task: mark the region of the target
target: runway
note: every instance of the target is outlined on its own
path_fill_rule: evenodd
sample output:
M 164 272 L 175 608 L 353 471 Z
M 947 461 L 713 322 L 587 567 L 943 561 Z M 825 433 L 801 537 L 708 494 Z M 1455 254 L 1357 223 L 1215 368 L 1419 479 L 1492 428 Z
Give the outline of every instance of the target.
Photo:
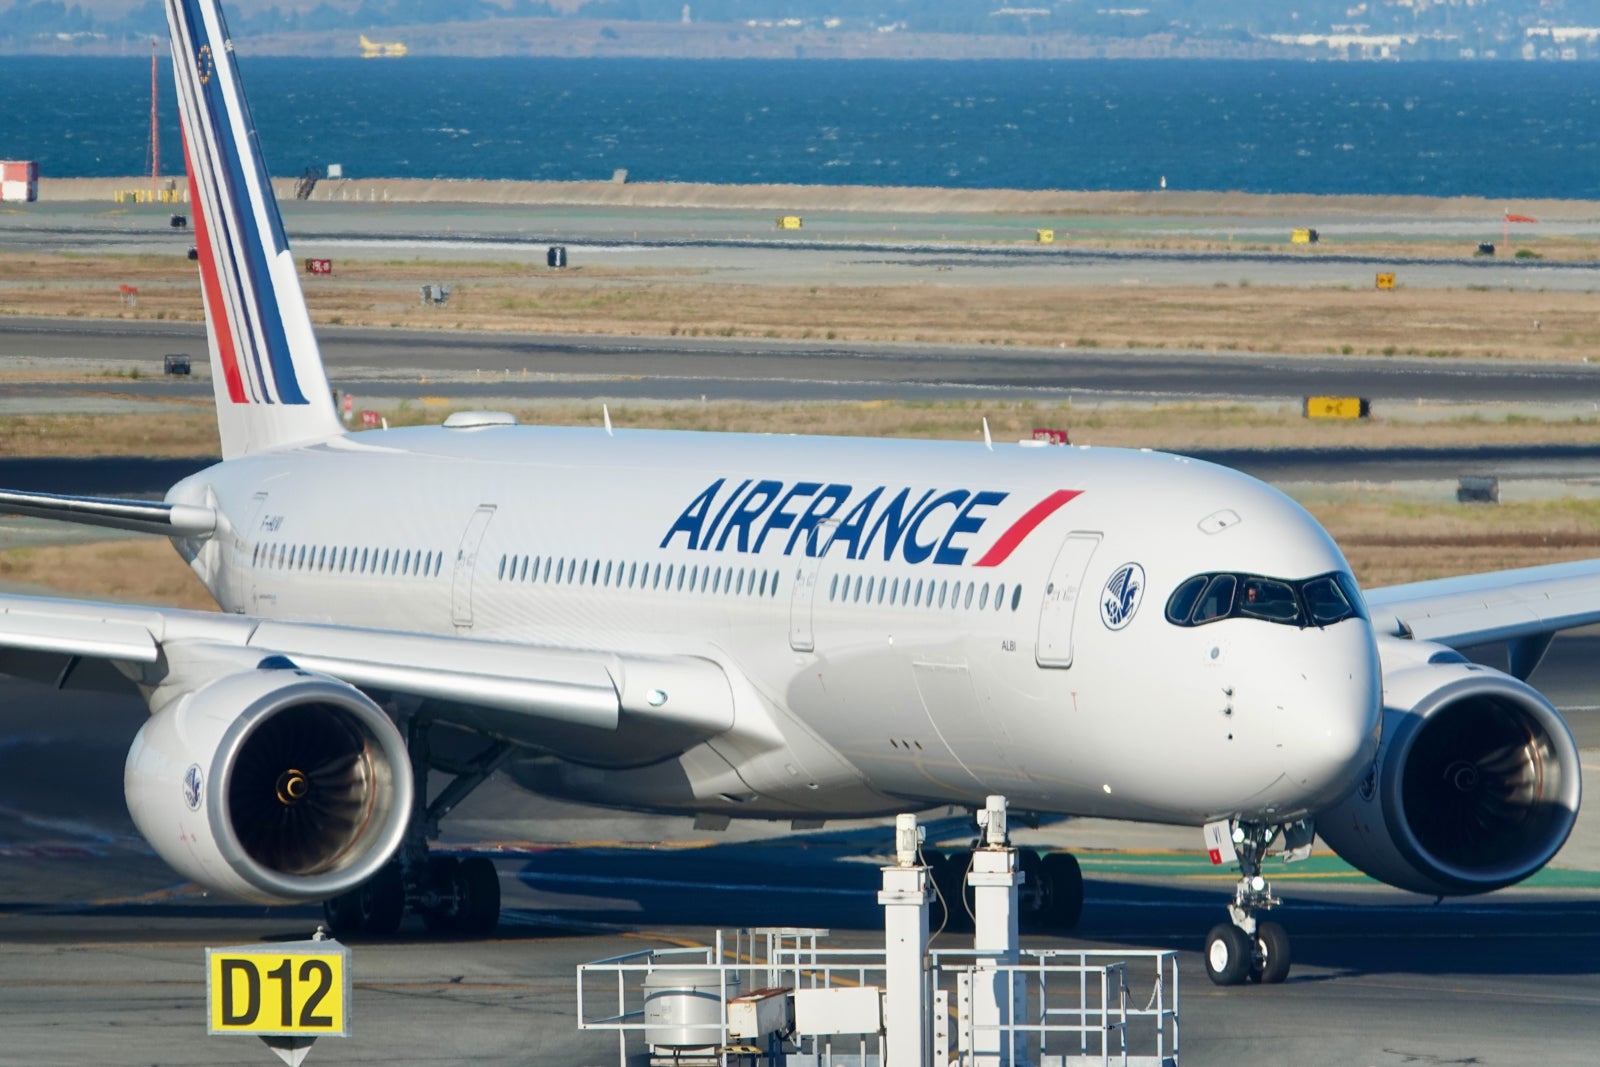
M 411 399 L 434 395 L 454 401 L 568 399 L 675 401 L 709 399 L 765 401 L 953 400 L 1297 402 L 1309 395 L 1354 395 L 1397 404 L 1600 404 L 1600 364 L 1363 357 L 1282 356 L 1208 352 L 1017 348 L 979 349 L 958 346 L 685 338 L 632 338 L 325 327 L 317 330 L 332 385 L 367 399 Z M 166 381 L 158 377 L 164 354 L 187 353 L 202 372 L 206 349 L 202 324 L 17 318 L 0 321 L 0 368 L 108 373 L 105 381 L 9 382 L 5 391 L 16 405 L 46 397 L 209 398 L 208 382 Z M 125 377 L 136 366 L 142 377 Z
M 1324 869 L 1309 879 L 1272 867 L 1294 943 L 1295 972 L 1285 985 L 1218 990 L 1205 980 L 1196 950 L 1205 928 L 1219 919 L 1231 883 L 1200 861 L 1198 832 L 1082 820 L 1017 831 L 1020 844 L 1073 848 L 1085 861 L 1088 900 L 1083 922 L 1070 938 L 1027 937 L 1031 946 L 1181 950 L 1182 1060 L 1189 1065 L 1366 1064 L 1590 1064 L 1600 991 L 1600 828 L 1585 820 L 1554 864 L 1526 887 L 1440 904 Z M 723 835 L 694 830 L 687 820 L 609 813 L 532 798 L 496 781 L 471 797 L 444 827 L 449 847 L 497 855 L 507 910 L 500 932 L 486 942 L 431 938 L 417 927 L 392 940 L 355 943 L 354 1039 L 318 1043 L 314 1063 L 589 1065 L 614 1062 L 614 1039 L 577 1031 L 573 987 L 575 964 L 655 946 L 710 942 L 716 927 L 784 924 L 830 928 L 836 948 L 881 944 L 876 865 L 891 841 L 885 822 L 852 823 L 802 834 L 771 824 L 736 825 Z M 270 909 L 205 900 L 180 883 L 137 836 L 121 803 L 121 762 L 145 712 L 136 699 L 54 693 L 27 682 L 0 683 L 0 1063 L 180 1064 L 269 1062 L 254 1041 L 204 1036 L 203 948 L 305 936 L 319 919 L 316 908 Z M 1592 775 L 1600 766 L 1600 688 L 1593 677 L 1600 634 L 1560 637 L 1534 679 L 1568 715 Z M 934 823 L 933 839 L 960 842 L 970 831 L 954 817 Z M 959 948 L 961 936 L 946 932 L 935 944 Z

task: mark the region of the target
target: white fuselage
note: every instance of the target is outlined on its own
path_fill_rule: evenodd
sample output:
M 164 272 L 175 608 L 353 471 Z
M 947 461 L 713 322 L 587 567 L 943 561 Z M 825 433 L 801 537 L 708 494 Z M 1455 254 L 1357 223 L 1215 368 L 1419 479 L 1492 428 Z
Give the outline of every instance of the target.
M 228 527 L 194 562 L 224 609 L 263 617 L 456 635 L 536 646 L 704 657 L 723 666 L 734 686 L 735 724 L 715 737 L 686 739 L 626 720 L 618 731 L 551 731 L 517 738 L 565 757 L 517 775 L 525 784 L 607 804 L 740 815 L 866 814 L 903 808 L 906 801 L 970 803 L 999 791 L 1021 809 L 1187 823 L 1228 815 L 1290 819 L 1343 796 L 1373 753 L 1382 686 L 1371 626 L 1362 616 L 1318 628 L 1231 617 L 1197 627 L 1172 625 L 1164 610 L 1174 589 L 1191 576 L 1226 571 L 1296 580 L 1349 569 L 1321 526 L 1284 495 L 1238 472 L 1170 455 L 1120 450 L 770 436 L 496 426 L 383 431 L 222 463 L 176 486 L 169 500 L 217 505 Z

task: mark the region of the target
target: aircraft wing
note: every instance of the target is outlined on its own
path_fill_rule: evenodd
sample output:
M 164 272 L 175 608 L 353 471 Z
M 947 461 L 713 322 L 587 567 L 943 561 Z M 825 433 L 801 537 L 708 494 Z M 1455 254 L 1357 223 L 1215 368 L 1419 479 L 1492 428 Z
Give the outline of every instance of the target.
M 13 514 L 175 537 L 207 538 L 215 532 L 217 517 L 214 509 L 187 504 L 0 490 L 0 514 Z
M 1600 622 L 1600 560 L 1588 560 L 1405 584 L 1366 591 L 1366 600 L 1377 632 L 1437 642 L 1456 648 L 1504 642 L 1512 646 L 1513 672 L 1518 674 L 1519 643 L 1526 649 L 1536 649 L 1527 668 L 1530 672 L 1549 637 L 1559 631 Z
M 698 655 L 652 656 L 595 650 L 533 646 L 482 639 L 258 619 L 240 615 L 19 596 L 0 596 L 0 671 L 66 686 L 83 660 L 107 661 L 149 684 L 160 683 L 166 648 L 175 642 L 261 654 L 261 660 L 283 657 L 301 669 L 331 676 L 370 691 L 415 697 L 436 702 L 435 718 L 532 744 L 553 725 L 617 730 L 624 715 L 635 715 L 694 735 L 709 736 L 733 726 L 733 693 L 723 666 Z

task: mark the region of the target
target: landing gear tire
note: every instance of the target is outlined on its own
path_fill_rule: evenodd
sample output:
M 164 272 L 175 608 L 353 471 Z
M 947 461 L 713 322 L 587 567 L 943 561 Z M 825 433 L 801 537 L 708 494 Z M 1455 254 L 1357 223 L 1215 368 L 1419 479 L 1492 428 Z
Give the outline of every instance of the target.
M 451 933 L 456 931 L 459 906 L 457 886 L 460 879 L 460 862 L 456 857 L 440 856 L 429 856 L 427 864 L 427 883 L 425 887 L 425 903 L 417 909 L 426 928 L 432 933 Z
M 1251 939 L 1238 927 L 1230 923 L 1222 923 L 1212 927 L 1206 938 L 1204 958 L 1207 975 L 1214 984 L 1221 986 L 1233 986 L 1243 984 L 1250 976 L 1255 954 Z
M 1049 891 L 1048 917 L 1053 930 L 1065 931 L 1074 929 L 1081 917 L 1084 901 L 1084 885 L 1080 864 L 1071 853 L 1048 853 L 1042 859 L 1042 874 Z
M 969 857 L 966 852 L 946 854 L 934 854 L 928 857 L 931 875 L 945 908 L 946 914 L 943 926 L 947 930 L 958 931 L 970 928 L 971 922 L 964 900 L 964 883 Z
M 463 934 L 483 936 L 494 932 L 499 920 L 501 897 L 498 873 L 492 861 L 486 858 L 476 857 L 462 861 L 459 867 L 459 885 L 462 901 L 458 930 Z
M 431 932 L 470 935 L 485 935 L 493 932 L 498 923 L 500 907 L 500 889 L 497 871 L 491 860 L 479 857 L 458 860 L 453 857 L 429 857 L 425 904 L 418 908 L 425 925 Z
M 1288 934 L 1282 925 L 1271 921 L 1261 921 L 1257 926 L 1252 976 L 1255 980 L 1264 984 L 1282 983 L 1288 976 L 1291 968 L 1291 957 Z
M 398 865 L 391 862 L 361 886 L 326 901 L 324 905 L 325 922 L 335 936 L 361 935 L 390 936 L 397 932 L 405 912 L 406 896 L 403 875 Z
M 1018 911 L 1019 925 L 1024 932 L 1041 933 L 1050 931 L 1054 925 L 1051 919 L 1051 895 L 1049 883 L 1045 875 L 1043 862 L 1039 854 L 1030 850 L 1018 850 L 1018 865 L 1024 877 L 1018 892 Z

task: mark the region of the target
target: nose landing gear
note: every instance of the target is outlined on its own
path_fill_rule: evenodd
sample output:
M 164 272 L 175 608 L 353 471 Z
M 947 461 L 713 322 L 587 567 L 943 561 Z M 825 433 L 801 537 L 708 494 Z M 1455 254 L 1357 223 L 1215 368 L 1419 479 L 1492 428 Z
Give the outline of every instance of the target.
M 1230 922 L 1214 925 L 1206 937 L 1204 959 L 1208 977 L 1217 985 L 1228 986 L 1254 981 L 1270 985 L 1284 981 L 1290 972 L 1291 956 L 1288 934 L 1282 925 L 1256 916 L 1282 902 L 1274 896 L 1270 884 L 1261 874 L 1262 861 L 1281 833 L 1285 860 L 1301 859 L 1309 854 L 1313 831 L 1310 823 L 1303 821 L 1283 826 L 1234 820 L 1227 825 L 1227 837 L 1241 873 L 1233 902 L 1227 906 Z M 1219 851 L 1213 846 L 1214 859 Z

